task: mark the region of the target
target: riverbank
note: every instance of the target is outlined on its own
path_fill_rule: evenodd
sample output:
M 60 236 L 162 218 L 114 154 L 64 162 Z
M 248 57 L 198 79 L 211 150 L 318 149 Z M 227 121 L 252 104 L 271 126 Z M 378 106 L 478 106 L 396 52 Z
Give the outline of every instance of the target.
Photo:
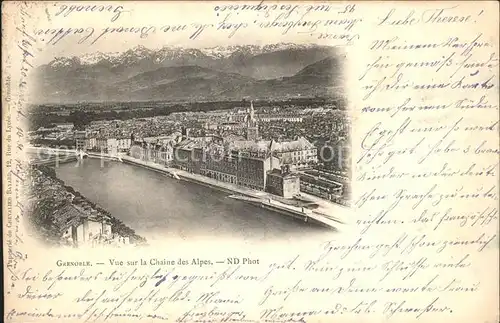
M 255 198 L 268 197 L 270 194 L 260 191 L 244 188 L 231 184 L 222 182 L 197 174 L 190 173 L 179 169 L 168 167 L 164 167 L 155 163 L 146 161 L 139 160 L 129 156 L 121 156 L 121 160 L 126 163 L 146 168 L 155 171 L 160 172 L 172 178 L 178 177 L 180 179 L 226 192 L 232 194 L 236 193 Z
M 333 205 L 333 203 L 316 198 L 307 194 L 301 193 L 301 199 L 308 202 L 303 202 L 303 205 L 292 205 L 292 200 L 288 200 L 271 194 L 266 192 L 245 188 L 232 184 L 223 182 L 197 174 L 192 173 L 174 168 L 167 167 L 148 161 L 139 160 L 129 156 L 124 155 L 120 156 L 121 162 L 149 169 L 153 171 L 160 172 L 173 179 L 176 178 L 201 185 L 227 193 L 231 195 L 239 194 L 239 195 L 253 199 L 252 205 L 258 200 L 261 206 L 287 216 L 293 214 L 308 218 L 321 225 L 335 228 L 343 223 L 340 217 L 334 215 L 337 212 L 345 213 L 345 207 Z M 311 203 L 315 203 L 317 207 L 314 211 L 307 209 L 305 213 L 303 208 L 307 208 Z M 296 199 L 293 203 L 299 203 Z
M 136 234 L 134 230 L 102 208 L 94 203 L 57 177 L 54 168 L 43 165 L 33 165 L 30 169 L 29 178 L 32 187 L 28 195 L 28 200 L 31 207 L 28 213 L 30 223 L 33 229 L 47 242 L 51 244 L 73 246 L 80 246 L 84 244 L 121 246 L 126 245 L 142 245 L 147 243 L 146 239 Z M 81 236 L 76 232 L 86 232 L 80 229 L 88 227 L 88 222 L 94 222 L 93 226 L 97 231 L 93 232 L 91 236 Z M 109 227 L 109 232 L 104 232 L 105 222 Z M 98 230 L 101 226 L 104 230 Z
M 163 174 L 170 181 L 185 181 L 226 193 L 228 197 L 238 195 L 256 200 L 243 202 L 249 203 L 281 215 L 286 218 L 295 218 L 307 222 L 317 223 L 330 228 L 340 229 L 345 220 L 351 218 L 345 215 L 349 213 L 349 208 L 344 207 L 302 192 L 297 198 L 291 199 L 287 199 L 261 191 L 249 189 L 232 184 L 218 181 L 211 178 L 174 168 L 161 166 L 162 165 L 133 158 L 125 154 L 113 155 L 91 152 L 86 154 L 86 158 L 93 159 L 103 159 L 128 164 Z

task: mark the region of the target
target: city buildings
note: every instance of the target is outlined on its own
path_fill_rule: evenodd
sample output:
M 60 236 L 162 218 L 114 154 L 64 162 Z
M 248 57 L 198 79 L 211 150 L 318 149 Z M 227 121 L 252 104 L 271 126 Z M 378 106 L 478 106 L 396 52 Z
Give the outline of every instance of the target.
M 75 146 L 76 150 L 85 150 L 86 142 L 86 132 L 84 131 L 76 131 L 75 134 Z
M 327 179 L 305 173 L 300 175 L 300 191 L 323 198 L 323 199 L 335 201 L 341 199 L 342 199 L 343 189 L 343 184 Z
M 298 123 L 303 122 L 305 117 L 299 114 L 279 114 L 265 113 L 267 114 L 263 114 L 257 115 L 257 120 L 260 122 L 291 122 Z
M 284 165 L 289 165 L 292 170 L 300 170 L 310 168 L 318 162 L 317 148 L 304 137 L 301 137 L 296 140 L 292 141 L 277 142 L 272 140 L 270 144 L 270 149 L 273 155 L 279 158 Z
M 296 191 L 297 181 L 300 190 L 330 200 L 342 200 L 350 194 L 350 122 L 346 111 L 327 106 L 298 108 L 294 106 L 259 106 L 256 111 L 252 100 L 247 107 L 209 111 L 176 112 L 168 116 L 122 120 L 93 121 L 87 128 L 83 145 L 81 133 L 75 133 L 75 146 L 81 149 L 92 150 L 109 154 L 129 153 L 133 157 L 168 167 L 173 167 L 225 182 L 259 190 L 270 190 L 281 196 L 292 196 Z M 287 171 L 283 173 L 281 166 L 286 166 Z
M 173 166 L 186 171 L 194 173 L 200 173 L 201 165 L 203 161 L 203 157 L 201 155 L 202 150 L 206 141 L 211 140 L 211 137 L 195 137 L 193 138 L 189 137 L 184 139 L 174 147 L 174 151 Z
M 92 136 L 88 137 L 87 135 L 87 137 L 85 140 L 85 146 L 86 150 L 91 150 L 89 151 L 96 150 L 97 144 L 97 138 L 96 136 Z
M 73 130 L 74 126 L 74 124 L 72 123 L 58 123 L 57 122 L 56 127 L 59 128 L 66 130 Z
M 135 158 L 145 161 L 153 162 L 166 167 L 170 167 L 173 160 L 173 145 L 175 144 L 175 140 L 168 140 L 166 139 L 162 140 L 159 138 L 151 138 L 144 138 L 142 141 L 138 140 L 134 141 L 130 150 L 130 155 Z
M 238 162 L 237 171 L 237 185 L 257 190 L 266 190 L 267 172 L 275 167 L 279 167 L 279 160 L 275 157 L 263 151 L 237 151 L 237 158 Z
M 75 246 L 79 246 L 83 245 L 87 243 L 93 243 L 100 242 L 113 239 L 112 228 L 109 218 L 105 217 L 100 218 L 91 216 L 89 217 L 83 217 L 78 225 L 72 225 L 72 236 L 73 242 Z
M 238 159 L 232 154 L 227 152 L 222 144 L 218 141 L 205 146 L 201 152 L 202 155 L 200 155 L 200 150 L 196 149 L 197 156 L 199 156 L 205 159 L 201 164 L 200 170 L 200 174 L 221 181 L 233 184 L 238 184 Z
M 300 193 L 300 176 L 296 173 L 290 172 L 290 168 L 287 166 L 283 166 L 280 168 L 275 168 L 269 171 L 268 170 L 267 178 L 266 191 L 273 194 L 286 198 L 291 198 L 295 196 Z
M 199 137 L 195 138 L 187 138 L 174 147 L 174 159 L 173 166 L 186 171 L 199 174 L 222 181 L 253 189 L 261 190 L 265 190 L 267 177 L 266 173 L 274 167 L 279 167 L 279 159 L 271 155 L 269 149 L 258 142 L 250 141 L 223 142 L 220 138 L 214 137 Z
M 124 137 L 117 137 L 116 140 L 116 147 L 118 152 L 128 152 L 131 146 L 131 140 L 130 136 L 126 137 L 122 136 Z
M 112 138 L 100 137 L 96 139 L 97 145 L 97 151 L 112 155 L 117 154 L 118 151 L 117 142 L 116 138 Z
M 83 141 L 84 141 L 83 147 L 79 149 L 85 150 L 101 152 L 109 154 L 114 155 L 120 152 L 123 153 L 127 153 L 130 149 L 132 141 L 131 137 L 108 137 L 101 135 L 96 136 L 92 135 L 87 135 Z

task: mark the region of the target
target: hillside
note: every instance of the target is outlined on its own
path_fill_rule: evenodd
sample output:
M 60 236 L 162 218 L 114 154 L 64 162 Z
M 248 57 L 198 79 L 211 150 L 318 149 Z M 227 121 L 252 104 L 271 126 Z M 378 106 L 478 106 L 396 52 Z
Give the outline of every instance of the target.
M 35 81 L 38 85 L 34 94 L 37 103 L 51 102 L 68 103 L 79 102 L 118 101 L 183 100 L 219 100 L 239 99 L 243 97 L 268 98 L 285 98 L 303 96 L 320 96 L 327 95 L 342 85 L 342 65 L 333 48 L 317 46 L 304 46 L 292 47 L 288 44 L 277 46 L 240 46 L 207 50 L 162 48 L 156 51 L 140 47 L 122 53 L 106 54 L 98 52 L 91 56 L 67 58 L 57 58 L 49 64 L 40 67 L 34 72 Z

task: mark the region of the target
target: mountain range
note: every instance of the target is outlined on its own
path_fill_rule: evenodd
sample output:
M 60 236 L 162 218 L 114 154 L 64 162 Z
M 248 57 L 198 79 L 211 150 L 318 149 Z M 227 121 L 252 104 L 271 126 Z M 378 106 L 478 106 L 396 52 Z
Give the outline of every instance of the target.
M 153 51 L 140 45 L 122 53 L 107 53 L 97 52 L 79 57 L 57 57 L 49 63 L 35 69 L 33 75 L 36 86 L 32 96 L 35 103 L 63 103 L 113 101 L 160 101 L 169 100 L 176 101 L 240 99 L 244 97 L 261 98 L 278 98 L 328 96 L 336 93 L 342 87 L 342 58 L 333 47 L 310 45 L 277 44 L 262 46 L 223 46 L 201 49 L 166 47 Z

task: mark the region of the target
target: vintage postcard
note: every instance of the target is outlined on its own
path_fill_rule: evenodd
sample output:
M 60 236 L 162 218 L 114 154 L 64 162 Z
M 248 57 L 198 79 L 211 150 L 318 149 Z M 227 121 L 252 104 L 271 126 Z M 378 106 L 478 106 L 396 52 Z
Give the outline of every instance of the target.
M 2 4 L 2 184 L 5 322 L 214 322 L 388 322 L 401 323 L 422 322 L 499 323 L 499 24 L 499 4 L 493 1 L 366 2 L 260 1 L 80 1 L 7 1 Z

